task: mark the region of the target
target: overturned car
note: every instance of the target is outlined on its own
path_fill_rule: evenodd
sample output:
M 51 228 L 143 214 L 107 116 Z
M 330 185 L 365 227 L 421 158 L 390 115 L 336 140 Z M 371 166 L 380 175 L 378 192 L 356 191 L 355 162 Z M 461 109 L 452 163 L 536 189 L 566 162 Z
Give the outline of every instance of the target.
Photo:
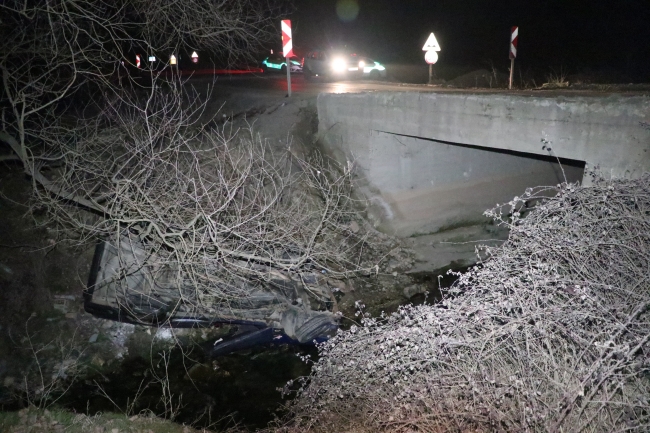
M 154 253 L 148 252 L 135 240 L 128 237 L 122 237 L 115 243 L 105 241 L 97 245 L 84 298 L 85 310 L 98 317 L 117 321 L 151 326 L 180 328 L 221 326 L 225 324 L 241 326 L 251 330 L 216 346 L 210 352 L 214 356 L 272 341 L 291 342 L 304 344 L 326 339 L 336 331 L 338 324 L 337 315 L 332 310 L 336 302 L 322 273 L 315 272 L 288 275 L 269 268 L 265 284 L 257 286 L 252 283 L 238 289 L 246 291 L 246 296 L 223 300 L 203 308 L 197 308 L 196 303 L 187 301 L 196 296 L 190 280 L 181 278 L 180 265 L 172 261 L 162 260 Z M 244 262 L 245 266 L 264 266 Z

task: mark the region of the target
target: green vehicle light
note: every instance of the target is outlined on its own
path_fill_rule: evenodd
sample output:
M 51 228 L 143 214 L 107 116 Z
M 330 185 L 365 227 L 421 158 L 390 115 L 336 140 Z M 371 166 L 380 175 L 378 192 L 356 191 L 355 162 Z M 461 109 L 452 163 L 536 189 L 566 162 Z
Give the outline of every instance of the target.
M 263 64 L 272 69 L 282 69 L 283 66 L 286 66 L 286 62 L 278 63 L 269 62 L 269 61 L 265 59 L 262 63 Z M 293 60 L 291 60 L 292 65 L 300 66 L 300 62 Z
M 364 73 L 369 73 L 374 70 L 380 71 L 384 71 L 385 69 L 385 67 L 378 62 L 374 62 L 374 64 L 370 65 L 366 65 L 364 68 Z
M 267 60 L 263 60 L 265 61 L 261 62 L 269 68 L 276 69 L 281 69 L 281 68 L 284 63 L 282 64 L 278 64 L 270 62 L 267 61 Z

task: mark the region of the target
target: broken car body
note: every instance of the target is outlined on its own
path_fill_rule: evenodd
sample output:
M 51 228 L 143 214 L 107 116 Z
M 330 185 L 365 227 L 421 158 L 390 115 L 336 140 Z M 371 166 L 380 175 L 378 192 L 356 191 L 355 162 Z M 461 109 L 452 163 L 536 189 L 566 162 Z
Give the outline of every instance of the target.
M 220 326 L 226 324 L 252 327 L 253 333 L 240 335 L 238 342 L 228 344 L 235 350 L 270 341 L 275 338 L 298 343 L 307 343 L 328 338 L 337 328 L 337 315 L 327 309 L 334 303 L 318 302 L 319 307 L 314 308 L 313 294 L 317 292 L 319 299 L 334 299 L 319 273 L 303 274 L 294 277 L 269 269 L 273 274 L 267 283 L 249 287 L 247 296 L 239 299 L 225 300 L 220 304 L 197 308 L 195 303 L 185 302 L 184 297 L 192 295 L 193 288 L 180 277 L 181 273 L 176 263 L 160 261 L 155 254 L 146 252 L 138 242 L 127 237 L 122 237 L 117 245 L 107 241 L 97 244 L 85 297 L 85 310 L 96 316 L 117 321 L 151 326 L 184 328 Z M 214 350 L 214 356 L 222 353 L 218 350 Z

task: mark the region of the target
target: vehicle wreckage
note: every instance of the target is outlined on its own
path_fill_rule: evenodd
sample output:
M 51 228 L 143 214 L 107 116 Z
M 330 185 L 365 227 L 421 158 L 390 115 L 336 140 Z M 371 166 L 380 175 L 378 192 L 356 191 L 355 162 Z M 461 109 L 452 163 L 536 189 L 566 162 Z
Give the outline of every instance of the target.
M 324 340 L 335 333 L 338 326 L 338 316 L 335 311 L 336 301 L 326 282 L 326 276 L 316 270 L 293 275 L 270 268 L 266 270 L 269 276 L 263 283 L 249 282 L 244 297 L 226 300 L 203 308 L 197 308 L 196 302 L 187 302 L 193 291 L 192 284 L 182 277 L 178 263 L 162 260 L 154 253 L 148 252 L 134 239 L 122 238 L 117 242 L 104 241 L 98 244 L 95 250 L 87 288 L 84 294 L 84 307 L 87 312 L 101 318 L 128 323 L 159 327 L 186 328 L 200 328 L 236 325 L 245 331 L 217 344 L 209 350 L 211 356 L 216 356 L 269 342 L 285 342 L 307 344 Z M 261 264 L 247 264 L 260 268 Z

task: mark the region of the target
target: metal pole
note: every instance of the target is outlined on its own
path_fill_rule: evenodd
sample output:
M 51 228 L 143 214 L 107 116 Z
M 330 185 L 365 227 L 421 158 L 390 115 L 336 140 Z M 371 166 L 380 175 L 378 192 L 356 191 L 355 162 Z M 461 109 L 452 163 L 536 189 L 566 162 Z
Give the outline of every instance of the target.
M 287 57 L 286 60 L 287 80 L 288 88 L 288 92 L 287 97 L 291 97 L 291 76 L 290 71 L 291 65 L 289 57 Z
M 514 65 L 515 57 L 511 58 L 510 76 L 509 81 L 509 89 L 512 89 L 513 77 L 514 69 Z
M 432 80 L 432 64 L 429 64 L 429 77 L 428 84 L 431 84 Z

